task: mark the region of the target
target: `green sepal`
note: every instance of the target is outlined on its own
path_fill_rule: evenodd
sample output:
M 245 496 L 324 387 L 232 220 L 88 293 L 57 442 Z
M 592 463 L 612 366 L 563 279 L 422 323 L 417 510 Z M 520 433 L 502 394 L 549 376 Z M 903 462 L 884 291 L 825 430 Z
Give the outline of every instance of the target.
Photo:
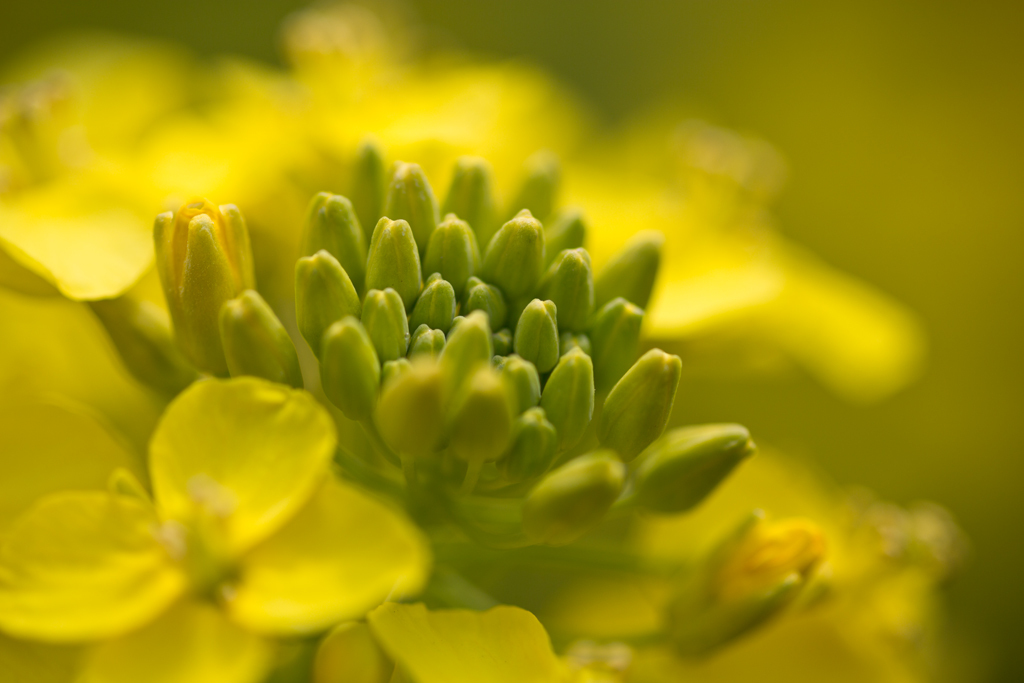
M 557 433 L 555 428 L 546 418 L 544 410 L 539 407 L 532 407 L 517 417 L 513 423 L 508 448 L 497 464 L 499 470 L 503 477 L 510 482 L 516 483 L 534 479 L 544 474 L 554 461 L 557 447 Z
M 438 329 L 432 329 L 425 324 L 421 324 L 413 331 L 408 353 L 408 357 L 412 357 L 421 354 L 425 354 L 438 357 L 445 347 L 446 340 L 444 332 Z
M 472 277 L 468 280 L 460 311 L 464 316 L 475 310 L 481 310 L 488 315 L 490 325 L 492 329 L 501 329 L 507 321 L 507 307 L 504 297 L 498 288 L 488 284 L 476 277 Z
M 401 297 L 394 289 L 388 288 L 382 291 L 374 289 L 367 292 L 362 308 L 361 321 L 373 343 L 374 347 L 381 362 L 404 357 L 407 353 L 410 336 L 407 319 Z
M 255 290 L 245 290 L 240 296 L 224 303 L 220 313 L 220 330 L 226 360 L 231 376 L 254 376 L 299 388 L 303 388 L 303 380 L 296 351 L 288 333 L 270 307 Z
M 496 368 L 500 371 L 513 391 L 516 397 L 516 413 L 522 413 L 538 404 L 541 396 L 541 388 L 539 375 L 535 366 L 517 355 L 510 355 L 503 358 L 496 364 Z
M 346 271 L 334 256 L 324 249 L 311 256 L 300 257 L 295 265 L 295 310 L 297 326 L 316 356 L 320 356 L 320 345 L 325 331 L 331 324 L 347 316 L 360 317 L 362 305 L 356 288 Z
M 481 259 L 477 238 L 468 223 L 448 213 L 431 236 L 423 261 L 423 270 L 427 273 L 440 273 L 444 279 L 451 283 L 455 291 L 457 299 L 461 299 L 464 293 L 467 280 L 479 271 Z
M 367 239 L 350 201 L 345 197 L 321 191 L 311 201 L 307 211 L 301 249 L 301 255 L 306 256 L 325 250 L 335 257 L 349 277 L 357 291 L 363 291 L 365 280 L 367 256 Z
M 665 235 L 657 231 L 647 230 L 636 234 L 627 243 L 597 274 L 594 281 L 595 306 L 600 307 L 617 297 L 622 297 L 641 308 L 646 310 L 657 277 Z
M 575 446 L 582 438 L 593 416 L 595 397 L 593 366 L 591 359 L 580 349 L 574 349 L 561 358 L 545 384 L 540 403 L 544 409 L 549 421 L 555 426 L 559 437 L 559 451 L 565 451 Z
M 534 364 L 540 373 L 546 373 L 554 367 L 559 357 L 559 338 L 556 307 L 553 302 L 534 299 L 525 309 L 519 318 L 515 331 L 514 342 L 515 353 Z
M 513 344 L 513 336 L 511 330 L 504 328 L 492 334 L 492 338 L 493 352 L 496 357 L 507 356 L 512 352 Z
M 377 223 L 371 241 L 367 260 L 366 279 L 366 290 L 382 290 L 388 288 L 395 290 L 401 296 L 406 312 L 411 311 L 422 289 L 422 275 L 419 256 L 411 228 L 405 220 L 394 220 L 384 217 Z
M 577 208 L 566 208 L 558 211 L 550 219 L 545 226 L 545 238 L 547 261 L 551 262 L 564 250 L 584 247 L 586 239 L 586 228 L 582 211 Z
M 327 327 L 320 344 L 321 352 L 320 373 L 322 389 L 329 400 L 335 405 L 351 420 L 362 421 L 371 418 L 376 404 L 381 378 L 381 368 L 379 358 L 367 331 L 359 320 L 352 316 L 347 316 Z
M 594 304 L 594 285 L 589 254 L 584 248 L 561 251 L 543 277 L 539 287 L 539 296 L 554 302 L 558 311 L 559 324 L 562 329 L 574 332 L 581 332 L 585 330 Z
M 652 349 L 643 355 L 614 386 L 606 398 L 599 422 L 597 434 L 603 446 L 613 449 L 628 463 L 662 434 L 670 417 L 681 374 L 681 361 L 679 357 L 665 353 L 659 349 Z
M 424 324 L 432 329 L 439 330 L 446 334 L 452 325 L 456 310 L 456 299 L 453 286 L 443 278 L 439 273 L 435 272 L 428 277 L 411 313 L 409 323 L 410 329 L 415 329 Z
M 540 220 L 546 219 L 555 207 L 561 172 L 558 156 L 549 151 L 543 150 L 532 155 L 525 163 L 525 176 L 509 207 L 508 215 L 514 215 L 526 208 Z
M 395 220 L 406 220 L 411 227 L 420 256 L 425 254 L 429 241 L 439 222 L 438 205 L 432 189 L 419 164 L 396 162 L 386 196 L 383 215 Z
M 624 298 L 619 297 L 610 301 L 598 310 L 591 319 L 589 332 L 592 348 L 592 357 L 594 361 L 596 386 L 598 392 L 605 392 L 611 389 L 632 365 L 635 360 L 640 337 L 644 311 Z
M 458 159 L 455 166 L 451 183 L 442 210 L 443 215 L 451 213 L 468 222 L 481 244 L 487 244 L 498 227 L 498 217 L 493 182 L 493 174 L 490 164 L 480 157 L 464 156 Z
M 358 149 L 354 165 L 350 196 L 352 204 L 367 241 L 371 239 L 373 230 L 380 217 L 384 215 L 384 203 L 387 185 L 386 167 L 383 149 L 373 140 L 368 138 L 361 143 Z
M 568 331 L 562 333 L 559 338 L 559 352 L 561 357 L 570 351 L 577 348 L 589 356 L 592 351 L 592 344 L 587 334 L 576 334 Z
M 525 208 L 501 227 L 487 245 L 481 269 L 481 279 L 500 288 L 508 301 L 533 295 L 544 271 L 545 257 L 544 234 L 542 224 Z

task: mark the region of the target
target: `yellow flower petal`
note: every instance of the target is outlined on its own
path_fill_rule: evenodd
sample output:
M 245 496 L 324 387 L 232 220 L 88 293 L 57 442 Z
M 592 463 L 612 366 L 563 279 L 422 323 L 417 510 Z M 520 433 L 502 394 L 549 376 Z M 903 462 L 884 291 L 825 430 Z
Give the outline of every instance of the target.
M 99 492 L 58 493 L 44 498 L 14 523 L 0 552 L 0 627 L 13 635 L 53 642 L 83 641 L 115 636 L 143 625 L 165 609 L 185 589 L 185 578 L 172 564 L 155 535 L 157 520 L 151 508 L 136 499 Z
M 150 452 L 151 477 L 157 503 L 165 516 L 186 521 L 201 508 L 224 519 L 227 541 L 235 553 L 252 546 L 286 523 L 309 498 L 320 480 L 325 476 L 336 445 L 335 429 L 328 414 L 309 393 L 250 377 L 227 380 L 198 381 L 179 395 L 168 407 L 153 436 Z
M 268 668 L 270 651 L 266 642 L 231 623 L 213 606 L 190 602 L 181 602 L 159 619 L 140 630 L 103 644 L 94 652 L 78 683 L 253 683 L 262 679 Z
M 542 683 L 565 680 L 565 672 L 552 650 L 549 638 L 540 622 L 529 612 L 515 607 L 499 606 L 485 612 L 458 610 L 428 611 L 422 604 L 410 605 L 386 603 L 369 614 L 369 622 L 378 640 L 387 653 L 409 672 L 416 683 Z
M 74 679 L 81 648 L 70 646 L 43 644 L 35 642 L 16 640 L 0 633 L 0 670 L 3 674 L 4 680 L 19 683 L 71 683 Z
M 126 468 L 138 475 L 142 472 L 138 460 L 123 444 L 94 417 L 79 407 L 30 401 L 0 408 L 0 430 L 5 444 L 0 451 L 0 469 L 5 474 L 0 480 L 0 536 L 16 516 L 45 494 L 65 490 L 91 489 L 104 490 L 110 474 L 119 467 Z
M 430 560 L 427 545 L 413 525 L 395 512 L 351 487 L 331 478 L 302 510 L 283 528 L 243 559 L 242 578 L 228 608 L 237 620 L 255 630 L 271 633 L 301 633 L 320 630 L 340 621 L 359 617 L 390 596 L 397 597 L 418 592 L 425 582 Z

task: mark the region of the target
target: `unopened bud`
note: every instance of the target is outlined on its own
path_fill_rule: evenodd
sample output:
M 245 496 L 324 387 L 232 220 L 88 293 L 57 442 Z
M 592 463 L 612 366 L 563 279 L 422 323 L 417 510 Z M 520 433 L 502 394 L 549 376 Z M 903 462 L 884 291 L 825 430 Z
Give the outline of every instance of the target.
M 205 200 L 197 200 L 184 205 L 175 213 L 164 213 L 157 217 L 154 229 L 157 268 L 172 320 L 175 340 L 186 357 L 198 368 L 215 375 L 226 375 L 228 370 L 220 337 L 219 321 L 220 309 L 226 301 L 255 286 L 251 248 L 245 222 L 237 208 L 232 205 L 217 207 Z
M 343 412 L 349 419 L 358 421 L 370 419 L 376 406 L 381 377 L 380 361 L 369 335 L 359 320 L 351 316 L 347 316 L 328 327 L 321 342 L 321 355 L 320 372 L 322 388 L 327 398 Z
M 558 431 L 560 451 L 568 450 L 577 444 L 584 435 L 593 415 L 595 395 L 592 360 L 579 349 L 574 349 L 561 358 L 546 382 L 541 398 L 541 405 L 544 409 L 548 419 Z
M 444 332 L 438 329 L 431 329 L 425 324 L 421 324 L 413 332 L 408 353 L 409 358 L 421 354 L 425 354 L 433 356 L 439 356 L 445 345 L 446 341 Z
M 594 302 L 594 286 L 589 254 L 582 248 L 562 251 L 552 264 L 542 279 L 539 288 L 540 296 L 554 302 L 557 308 L 560 328 L 574 332 L 582 332 L 586 327 Z
M 461 299 L 464 293 L 467 280 L 479 271 L 481 258 L 477 239 L 469 224 L 453 215 L 448 214 L 431 236 L 423 262 L 423 270 L 427 273 L 440 273 L 444 279 L 451 283 L 455 291 L 457 299 Z
M 384 202 L 387 184 L 386 169 L 383 151 L 375 141 L 367 138 L 359 147 L 355 161 L 350 197 L 367 242 L 371 239 L 373 230 L 379 218 L 384 215 Z
M 366 289 L 382 290 L 388 288 L 395 290 L 400 296 L 406 311 L 411 311 L 420 293 L 422 286 L 422 275 L 419 256 L 415 240 L 409 224 L 403 220 L 392 220 L 385 217 L 378 222 L 371 239 L 366 272 Z
M 440 362 L 449 388 L 454 389 L 460 386 L 475 370 L 478 365 L 489 364 L 493 355 L 491 332 L 486 314 L 477 311 L 463 318 L 453 325 L 441 355 Z
M 523 529 L 529 540 L 549 545 L 564 545 L 574 541 L 599 523 L 622 491 L 625 479 L 625 467 L 612 451 L 598 450 L 576 458 L 551 472 L 528 494 L 523 507 Z
M 586 238 L 586 229 L 581 209 L 576 208 L 567 208 L 557 212 L 545 226 L 545 238 L 547 262 L 553 261 L 562 250 L 584 247 Z
M 592 350 L 592 346 L 588 335 L 584 334 L 575 334 L 571 332 L 563 332 L 559 338 L 559 355 L 563 356 L 573 349 L 577 348 L 590 357 Z
M 497 212 L 490 164 L 484 158 L 465 156 L 457 160 L 451 184 L 443 207 L 442 214 L 452 213 L 469 223 L 476 235 L 480 244 L 487 244 L 497 228 Z
M 440 366 L 430 358 L 417 357 L 405 371 L 398 373 L 388 381 L 384 381 L 375 420 L 379 431 L 386 444 L 397 454 L 420 457 L 433 453 L 439 445 L 445 424 L 445 393 Z
M 544 474 L 554 461 L 557 445 L 557 435 L 555 427 L 547 420 L 543 408 L 532 407 L 514 420 L 507 451 L 498 462 L 498 468 L 504 478 L 511 482 L 520 482 L 534 479 Z
M 440 274 L 435 272 L 428 277 L 411 314 L 409 324 L 411 329 L 415 329 L 424 324 L 433 329 L 447 333 L 451 327 L 456 311 L 456 301 L 454 289 L 450 283 L 443 279 Z
M 471 277 L 468 281 L 461 309 L 463 316 L 474 310 L 480 310 L 488 315 L 490 325 L 492 329 L 499 329 L 505 325 L 507 318 L 507 305 L 501 292 L 498 288 L 488 284 L 475 277 Z
M 632 365 L 636 356 L 644 314 L 643 310 L 620 297 L 610 301 L 597 311 L 591 320 L 589 335 L 592 345 L 596 386 L 598 392 L 605 392 L 611 389 Z
M 449 448 L 456 457 L 468 462 L 479 463 L 496 460 L 506 449 L 513 419 L 513 407 L 509 389 L 498 372 L 488 366 L 480 366 L 466 383 L 454 402 L 449 424 L 450 428 Z
M 362 308 L 361 320 L 373 344 L 379 358 L 382 362 L 406 356 L 410 335 L 402 299 L 394 289 L 388 288 L 382 291 L 375 289 L 368 291 Z
M 406 220 L 411 227 L 420 256 L 425 254 L 430 238 L 439 221 L 437 201 L 431 187 L 419 165 L 412 163 L 397 162 L 386 195 L 384 214 L 393 220 Z
M 754 453 L 755 447 L 746 428 L 736 424 L 711 424 L 674 429 L 664 434 L 645 451 L 634 478 L 634 498 L 637 504 L 649 510 L 665 513 L 685 512 L 704 500 L 734 469 L 738 464 Z
M 245 290 L 239 297 L 225 302 L 220 312 L 220 327 L 223 346 L 228 368 L 233 377 L 249 375 L 300 388 L 304 385 L 296 351 L 289 335 L 270 307 L 255 290 Z
M 605 401 L 598 427 L 598 436 L 603 446 L 614 450 L 628 463 L 663 433 L 670 416 L 681 373 L 681 361 L 679 357 L 665 353 L 659 349 L 652 349 L 643 355 L 613 387 Z
M 336 258 L 351 280 L 357 291 L 361 291 L 364 285 L 367 254 L 367 239 L 349 200 L 343 196 L 320 192 L 312 199 L 307 211 L 302 244 L 302 255 L 307 256 L 325 250 Z
M 401 358 L 384 362 L 381 368 L 381 384 L 389 383 L 394 381 L 402 374 L 411 369 L 411 361 L 406 358 Z
M 512 332 L 507 327 L 492 334 L 492 338 L 493 352 L 495 357 L 506 356 L 512 352 L 513 342 Z
M 533 364 L 516 355 L 511 355 L 501 360 L 497 367 L 516 396 L 516 413 L 522 413 L 538 404 L 541 394 L 541 387 L 538 372 Z
M 556 308 L 554 302 L 535 299 L 525 308 L 516 325 L 514 340 L 515 353 L 534 364 L 540 373 L 546 373 L 554 367 L 559 357 L 559 339 Z
M 528 210 L 523 210 L 501 227 L 488 244 L 485 250 L 481 272 L 482 279 L 500 288 L 509 301 L 532 295 L 538 284 L 543 273 L 545 259 L 543 226 Z
M 659 268 L 664 237 L 660 232 L 649 230 L 635 234 L 627 243 L 600 271 L 595 278 L 595 306 L 600 307 L 617 297 L 622 297 L 643 309 L 647 307 L 656 279 Z
M 525 175 L 522 184 L 510 206 L 509 215 L 513 215 L 524 209 L 528 210 L 542 221 L 550 215 L 555 205 L 560 178 L 560 165 L 557 155 L 549 151 L 540 151 L 530 156 L 525 165 Z
M 313 255 L 298 259 L 295 270 L 295 311 L 298 328 L 316 356 L 320 357 L 320 345 L 325 331 L 333 323 L 347 316 L 360 317 L 362 305 L 357 290 L 345 270 L 333 255 L 322 249 Z

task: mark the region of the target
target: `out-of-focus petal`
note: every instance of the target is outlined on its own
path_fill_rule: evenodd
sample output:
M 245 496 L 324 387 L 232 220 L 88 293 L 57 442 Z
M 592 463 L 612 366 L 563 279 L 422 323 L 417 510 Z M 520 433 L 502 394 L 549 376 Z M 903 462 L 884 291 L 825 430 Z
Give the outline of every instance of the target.
M 0 672 L 3 672 L 5 679 L 19 683 L 73 683 L 80 654 L 80 648 L 73 646 L 44 644 L 36 642 L 19 640 L 0 634 Z

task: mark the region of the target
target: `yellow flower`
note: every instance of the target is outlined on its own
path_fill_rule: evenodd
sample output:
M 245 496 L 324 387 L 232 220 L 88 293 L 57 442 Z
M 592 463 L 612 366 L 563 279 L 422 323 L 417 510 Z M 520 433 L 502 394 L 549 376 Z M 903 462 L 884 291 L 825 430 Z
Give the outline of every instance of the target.
M 343 619 L 358 617 L 389 596 L 418 591 L 425 579 L 429 553 L 417 531 L 392 510 L 334 479 L 327 468 L 336 448 L 333 423 L 308 394 L 250 378 L 195 383 L 170 405 L 153 436 L 148 464 L 154 493 L 152 502 L 134 478 L 122 471 L 112 476 L 109 491 L 67 491 L 45 496 L 12 524 L 0 549 L 0 628 L 16 637 L 56 643 L 100 642 L 89 655 L 81 680 L 110 682 L 147 680 L 256 681 L 270 662 L 267 637 L 317 632 Z

